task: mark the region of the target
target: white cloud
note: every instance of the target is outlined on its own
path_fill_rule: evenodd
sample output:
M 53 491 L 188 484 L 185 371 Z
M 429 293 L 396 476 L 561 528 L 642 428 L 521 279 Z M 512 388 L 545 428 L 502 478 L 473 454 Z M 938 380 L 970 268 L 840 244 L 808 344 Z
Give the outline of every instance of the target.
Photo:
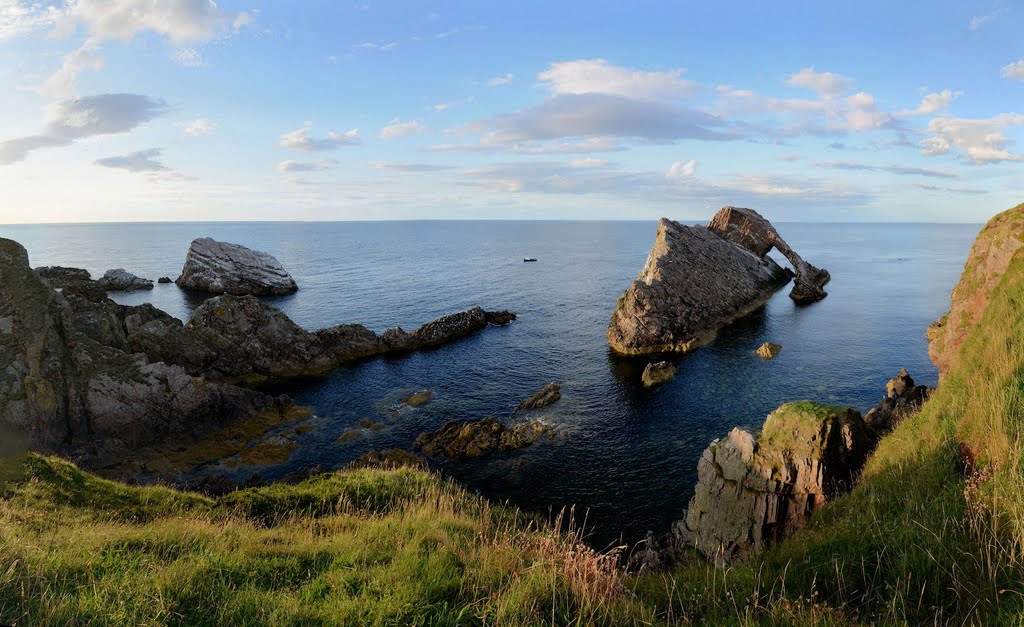
M 840 129 L 860 132 L 879 129 L 888 125 L 893 120 L 890 116 L 879 109 L 876 104 L 873 96 L 865 92 L 859 92 L 846 98 L 847 109 L 839 114 L 841 121 L 838 125 Z
M 914 110 L 904 110 L 897 113 L 897 115 L 925 115 L 932 114 L 947 109 L 953 100 L 957 99 L 963 95 L 962 91 L 953 92 L 947 89 L 940 92 L 927 94 L 922 99 L 919 105 Z
M 205 43 L 218 36 L 232 33 L 251 22 L 250 14 L 223 11 L 211 0 L 78 0 L 67 4 L 66 10 L 54 23 L 54 34 L 65 37 L 82 29 L 86 32 L 85 40 L 79 49 L 69 54 L 60 70 L 46 82 L 44 89 L 59 93 L 61 98 L 75 95 L 74 86 L 81 71 L 89 67 L 97 67 L 96 51 L 104 40 L 130 41 L 143 32 L 153 32 L 175 45 Z M 199 53 L 194 51 L 194 55 L 185 54 L 184 60 L 195 62 Z
M 386 52 L 394 50 L 397 46 L 396 42 L 383 43 L 371 42 L 367 41 L 356 45 L 354 47 L 366 50 L 374 50 Z
M 98 46 L 88 43 L 64 56 L 61 68 L 49 77 L 36 91 L 58 98 L 70 99 L 77 96 L 77 79 L 84 70 L 89 69 L 96 71 L 102 70 L 105 65 L 103 58 L 99 55 Z
M 1008 64 L 1002 68 L 1001 73 L 1003 77 L 1009 78 L 1024 82 L 1024 59 Z
M 188 135 L 197 136 L 207 134 L 218 128 L 216 123 L 204 118 L 198 118 L 184 124 L 184 130 Z
M 670 179 L 682 179 L 690 177 L 694 175 L 698 162 L 695 160 L 690 160 L 688 161 L 678 161 L 672 164 L 667 172 L 666 177 Z
M 514 77 L 513 73 L 506 73 L 505 75 L 493 77 L 487 81 L 487 86 L 492 87 L 500 86 L 505 85 L 513 81 Z
M 363 143 L 358 134 L 358 129 L 354 129 L 341 133 L 329 131 L 325 138 L 314 138 L 309 135 L 313 124 L 307 122 L 304 127 L 281 135 L 278 142 L 281 147 L 304 152 L 314 152 L 332 150 L 342 146 L 357 145 Z
M 830 72 L 816 72 L 812 66 L 801 70 L 787 79 L 786 84 L 791 86 L 808 88 L 817 92 L 822 98 L 829 99 L 837 98 L 848 93 L 852 86 L 853 80 L 848 77 Z
M 944 171 L 910 166 L 894 165 L 883 165 L 869 164 L 845 161 L 815 162 L 814 167 L 833 169 L 860 171 L 883 172 L 899 175 L 921 176 L 925 177 L 947 179 L 958 179 L 958 175 Z
M 187 68 L 196 68 L 205 67 L 209 64 L 200 51 L 194 48 L 179 48 L 172 53 L 171 58 L 177 65 Z
M 398 163 L 378 161 L 376 162 L 370 162 L 372 166 L 378 169 L 385 170 L 391 170 L 403 172 L 436 172 L 456 169 L 455 166 L 437 164 L 419 163 Z
M 550 92 L 556 95 L 604 94 L 639 99 L 676 99 L 692 97 L 696 92 L 697 83 L 679 78 L 686 71 L 680 68 L 663 72 L 648 72 L 610 65 L 606 60 L 597 58 L 577 60 L 550 64 L 547 70 L 539 74 L 538 78 L 545 83 Z
M 151 149 L 134 152 L 121 156 L 117 156 L 98 159 L 92 162 L 96 165 L 109 168 L 122 169 L 132 173 L 169 171 L 170 169 L 158 160 L 162 153 L 162 148 L 153 148 Z
M 63 14 L 61 10 L 54 6 L 46 6 L 33 0 L 0 0 L 0 42 L 7 41 L 35 31 L 50 27 L 58 21 Z
M 587 169 L 604 167 L 609 165 L 609 160 L 589 157 L 573 160 L 569 163 L 570 167 L 578 169 Z
M 38 135 L 28 136 L 0 142 L 0 165 L 23 161 L 30 152 L 40 148 L 66 146 L 85 138 L 104 135 L 122 133 L 132 130 L 169 111 L 169 107 L 162 101 L 154 100 L 146 96 L 134 94 L 102 94 L 59 102 L 53 106 L 43 132 Z
M 382 128 L 379 133 L 379 138 L 387 140 L 394 139 L 421 134 L 427 129 L 421 120 L 411 120 L 403 123 L 399 118 L 394 118 L 390 124 Z
M 996 7 L 991 13 L 984 15 L 972 17 L 968 24 L 971 31 L 977 31 L 985 24 L 1008 12 L 1008 9 L 1001 7 Z
M 1024 155 L 1007 150 L 1011 143 L 1004 132 L 1008 127 L 1024 125 L 1024 115 L 1013 113 L 1004 113 L 987 119 L 968 119 L 945 117 L 933 118 L 929 123 L 926 132 L 931 135 L 920 141 L 921 153 L 927 156 L 945 155 L 956 149 L 963 160 L 976 164 L 987 164 L 1005 161 L 1024 162 Z
M 323 171 L 334 167 L 338 162 L 333 159 L 321 159 L 314 161 L 306 161 L 286 160 L 279 163 L 276 168 L 278 172 L 283 173 L 308 172 Z

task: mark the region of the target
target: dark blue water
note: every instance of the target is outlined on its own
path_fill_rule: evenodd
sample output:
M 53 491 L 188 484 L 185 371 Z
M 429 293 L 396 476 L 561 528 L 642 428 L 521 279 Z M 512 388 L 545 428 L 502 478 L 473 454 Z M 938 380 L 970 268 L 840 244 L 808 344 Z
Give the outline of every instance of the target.
M 563 383 L 563 400 L 539 414 L 557 426 L 558 437 L 510 455 L 475 461 L 436 463 L 435 467 L 490 497 L 543 513 L 574 504 L 580 518 L 585 512 L 595 545 L 642 536 L 646 530 L 663 531 L 680 516 L 692 492 L 697 459 L 707 444 L 736 425 L 757 429 L 767 414 L 783 402 L 808 398 L 868 409 L 883 395 L 885 381 L 903 366 L 921 383 L 936 384 L 937 374 L 927 357 L 926 326 L 944 312 L 978 226 L 901 224 L 871 225 L 782 224 L 779 231 L 806 259 L 831 271 L 828 299 L 808 307 L 795 307 L 784 289 L 763 309 L 722 332 L 714 343 L 677 360 L 677 378 L 661 387 L 645 391 L 638 381 L 645 362 L 612 357 L 604 335 L 614 303 L 643 265 L 655 234 L 654 222 L 399 222 L 395 223 L 220 223 L 28 226 L 0 227 L 0 235 L 25 243 L 33 264 L 83 266 L 97 276 L 110 267 L 123 267 L 147 278 L 176 277 L 191 239 L 208 235 L 274 253 L 297 280 L 299 292 L 270 301 L 308 329 L 358 321 L 378 331 L 398 325 L 408 330 L 441 315 L 475 305 L 518 312 L 520 320 L 439 349 L 399 358 L 381 358 L 339 369 L 324 377 L 287 383 L 282 389 L 317 411 L 316 429 L 301 436 L 294 458 L 280 467 L 235 469 L 240 478 L 258 469 L 266 480 L 313 463 L 336 469 L 370 448 L 410 447 L 417 434 L 439 427 L 444 421 L 508 415 L 521 400 L 552 380 Z M 115 297 L 121 303 L 150 302 L 185 320 L 195 304 L 173 285 L 157 285 L 153 291 Z M 395 403 L 404 393 L 433 389 L 433 401 L 421 409 L 395 412 Z M 365 417 L 387 426 L 344 443 L 335 440 Z M 782 355 L 768 363 L 752 354 L 764 340 L 783 344 Z M 525 256 L 538 257 L 538 263 L 523 264 Z

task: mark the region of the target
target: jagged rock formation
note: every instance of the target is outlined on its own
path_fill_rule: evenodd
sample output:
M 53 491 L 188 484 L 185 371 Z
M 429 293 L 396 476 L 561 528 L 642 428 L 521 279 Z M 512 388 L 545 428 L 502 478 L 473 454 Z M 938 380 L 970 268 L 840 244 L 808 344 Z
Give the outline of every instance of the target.
M 490 318 L 502 321 L 515 318 L 507 312 L 489 313 L 478 307 L 445 316 L 409 333 L 399 328 L 388 330 L 380 336 L 359 324 L 339 325 L 314 332 L 303 330 L 278 309 L 260 302 L 256 297 L 222 295 L 206 301 L 196 309 L 186 326 L 175 320 L 156 319 L 140 324 L 126 339 L 133 350 L 144 353 L 152 359 L 180 365 L 192 374 L 215 380 L 249 380 L 270 377 L 285 377 L 321 373 L 332 369 L 343 363 L 376 355 L 406 352 L 435 347 L 467 336 L 488 326 Z
M 546 407 L 561 399 L 560 384 L 552 382 L 548 384 L 540 391 L 521 402 L 518 406 L 516 411 L 534 410 Z
M 777 356 L 781 352 L 782 348 L 780 344 L 765 342 L 754 353 L 766 360 L 770 360 Z
M 666 361 L 661 361 L 647 364 L 642 374 L 642 382 L 645 387 L 652 387 L 667 382 L 675 377 L 676 369 L 674 365 Z
M 935 389 L 927 386 L 917 385 L 905 369 L 901 369 L 897 376 L 889 380 L 886 386 L 886 395 L 876 407 L 869 410 L 865 417 L 865 422 L 880 436 L 891 432 L 903 419 L 916 413 L 923 406 Z
M 124 452 L 133 447 L 189 437 L 214 425 L 262 413 L 284 411 L 291 406 L 289 400 L 231 386 L 214 385 L 191 376 L 180 367 L 148 360 L 120 349 L 117 344 L 125 342 L 122 319 L 117 318 L 137 308 L 118 308 L 100 312 L 85 308 L 76 312 L 71 302 L 88 303 L 87 296 L 99 290 L 84 271 L 59 268 L 42 268 L 37 275 L 29 267 L 27 252 L 19 243 L 0 238 L 0 420 L 26 434 L 33 449 L 66 451 L 85 456 L 82 461 L 114 451 Z M 61 291 L 54 290 L 42 277 L 64 285 Z M 107 340 L 101 344 L 92 335 Z
M 825 297 L 820 288 L 828 281 L 828 273 L 806 263 L 790 248 L 767 221 L 752 210 L 726 207 L 717 214 L 709 227 L 687 226 L 663 218 L 659 223 L 656 239 L 645 266 L 631 286 L 619 299 L 608 330 L 609 344 L 614 351 L 628 355 L 689 351 L 712 339 L 719 328 L 759 308 L 792 277 L 791 271 L 782 268 L 766 254 L 775 246 L 791 259 L 800 274 L 792 296 L 799 303 Z
M 100 287 L 107 291 L 132 291 L 152 289 L 154 285 L 152 281 L 137 276 L 123 269 L 110 269 L 98 281 Z
M 727 206 L 718 212 L 709 224 L 708 229 L 726 239 L 752 252 L 761 259 L 774 247 L 789 260 L 795 270 L 796 275 L 794 287 L 790 294 L 791 299 L 799 303 L 808 303 L 823 299 L 827 294 L 822 288 L 830 279 L 829 273 L 808 263 L 786 243 L 769 221 L 752 209 Z
M 462 422 L 450 421 L 433 433 L 422 433 L 415 442 L 413 449 L 428 456 L 455 459 L 475 458 L 487 456 L 495 453 L 508 452 L 533 444 L 551 432 L 550 427 L 538 421 L 519 422 L 509 428 L 491 417 L 472 422 Z
M 928 328 L 929 358 L 940 369 L 940 376 L 948 370 L 961 347 L 980 320 L 987 305 L 992 292 L 999 283 L 1016 253 L 1024 244 L 1024 203 L 993 217 L 980 232 L 972 247 L 960 279 L 952 293 L 950 311 Z
M 698 464 L 698 481 L 684 520 L 676 524 L 673 530 L 681 542 L 691 545 L 720 565 L 743 558 L 805 526 L 813 513 L 827 501 L 851 488 L 874 445 L 874 435 L 856 410 L 848 408 L 826 406 L 804 401 L 784 405 L 768 416 L 759 437 L 738 428 L 733 429 L 725 440 L 713 442 L 704 452 Z
M 297 284 L 276 258 L 265 252 L 252 250 L 242 245 L 221 242 L 208 238 L 198 238 L 191 243 L 181 274 L 175 281 L 178 286 L 215 293 L 222 293 L 238 295 L 253 294 L 259 295 L 272 294 L 286 294 L 297 290 Z

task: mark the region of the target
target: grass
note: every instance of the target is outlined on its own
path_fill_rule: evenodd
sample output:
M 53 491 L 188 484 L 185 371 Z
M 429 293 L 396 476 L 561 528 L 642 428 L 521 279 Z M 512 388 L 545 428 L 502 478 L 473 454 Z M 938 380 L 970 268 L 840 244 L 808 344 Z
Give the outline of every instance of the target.
M 983 317 L 924 409 L 881 440 L 853 493 L 827 504 L 801 533 L 743 564 L 717 570 L 697 558 L 669 572 L 627 576 L 616 567 L 617 556 L 596 554 L 559 520 L 542 526 L 518 513 L 491 504 L 434 475 L 410 469 L 353 471 L 316 477 L 294 486 L 277 485 L 240 491 L 215 500 L 158 487 L 132 487 L 96 478 L 63 461 L 31 455 L 22 465 L 25 477 L 7 483 L 0 498 L 0 624 L 89 625 L 375 625 L 647 625 L 680 624 L 781 625 L 918 624 L 1024 624 L 1024 249 L 992 293 Z

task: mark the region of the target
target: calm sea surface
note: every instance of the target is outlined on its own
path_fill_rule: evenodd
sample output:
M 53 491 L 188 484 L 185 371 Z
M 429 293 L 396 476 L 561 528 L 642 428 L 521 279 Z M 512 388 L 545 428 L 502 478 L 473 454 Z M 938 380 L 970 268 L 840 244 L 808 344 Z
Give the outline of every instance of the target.
M 395 222 L 387 223 L 205 223 L 0 226 L 0 235 L 25 244 L 33 264 L 85 267 L 97 278 L 108 268 L 123 267 L 146 278 L 177 277 L 191 239 L 205 235 L 273 253 L 296 278 L 301 290 L 290 296 L 267 299 L 308 330 L 357 321 L 379 332 L 396 325 L 410 330 L 441 315 L 475 306 L 516 311 L 520 319 L 506 328 L 494 328 L 440 349 L 397 358 L 380 358 L 338 369 L 327 376 L 285 383 L 277 388 L 317 411 L 316 429 L 301 436 L 295 456 L 282 466 L 237 469 L 241 478 L 257 469 L 265 480 L 314 463 L 336 469 L 370 448 L 410 447 L 418 433 L 437 428 L 446 421 L 509 415 L 520 401 L 553 380 L 563 383 L 563 399 L 540 414 L 557 427 L 559 436 L 510 455 L 475 461 L 434 463 L 434 467 L 492 498 L 544 514 L 574 504 L 579 518 L 586 517 L 593 545 L 640 538 L 648 530 L 663 531 L 681 515 L 692 492 L 699 455 L 709 442 L 737 425 L 756 429 L 779 404 L 804 398 L 851 405 L 865 411 L 881 398 L 886 380 L 904 366 L 918 382 L 935 385 L 938 374 L 927 358 L 926 326 L 942 314 L 979 226 L 902 224 L 780 224 L 779 231 L 807 260 L 832 272 L 828 299 L 809 307 L 795 308 L 785 287 L 766 307 L 722 332 L 713 344 L 675 360 L 679 372 L 672 382 L 648 391 L 638 382 L 645 362 L 610 356 L 604 334 L 616 300 L 641 268 L 655 236 L 654 222 Z M 149 302 L 184 320 L 197 304 L 172 284 L 114 299 L 127 304 Z M 404 393 L 433 389 L 433 401 L 421 409 L 395 412 L 395 403 Z M 387 427 L 341 444 L 336 439 L 366 417 Z M 765 340 L 785 346 L 774 362 L 764 362 L 752 353 Z

